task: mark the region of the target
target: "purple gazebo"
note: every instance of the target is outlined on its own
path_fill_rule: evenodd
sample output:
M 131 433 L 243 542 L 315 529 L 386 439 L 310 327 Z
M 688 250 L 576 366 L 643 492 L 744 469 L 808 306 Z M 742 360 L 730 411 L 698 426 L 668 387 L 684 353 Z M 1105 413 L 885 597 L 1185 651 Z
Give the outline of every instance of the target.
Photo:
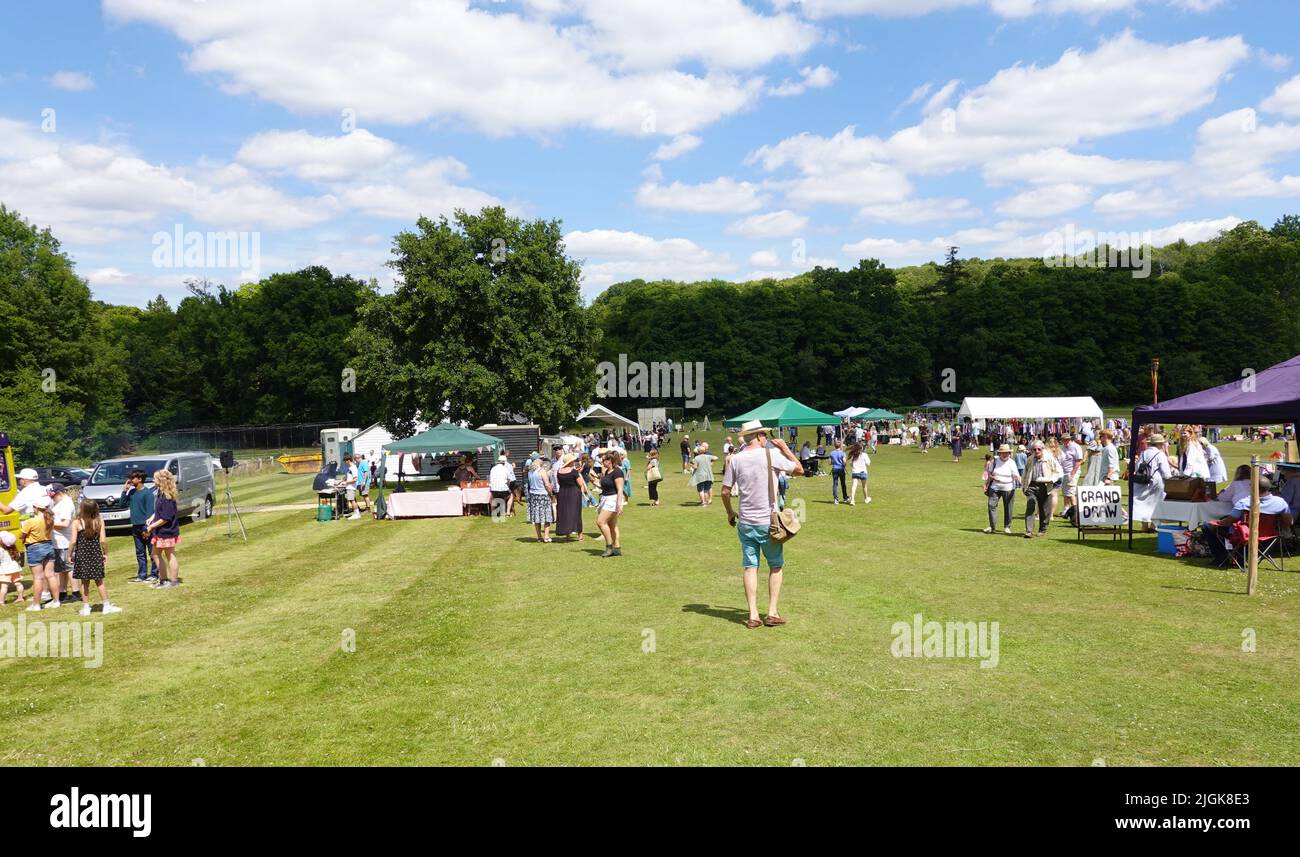
M 1300 355 L 1269 368 L 1229 383 L 1153 405 L 1135 407 L 1133 415 L 1134 440 L 1143 425 L 1157 423 L 1190 423 L 1206 425 L 1256 425 L 1278 423 L 1300 423 Z M 1134 502 L 1131 478 L 1135 467 L 1137 442 L 1131 444 L 1129 466 L 1129 541 L 1132 545 L 1133 511 Z

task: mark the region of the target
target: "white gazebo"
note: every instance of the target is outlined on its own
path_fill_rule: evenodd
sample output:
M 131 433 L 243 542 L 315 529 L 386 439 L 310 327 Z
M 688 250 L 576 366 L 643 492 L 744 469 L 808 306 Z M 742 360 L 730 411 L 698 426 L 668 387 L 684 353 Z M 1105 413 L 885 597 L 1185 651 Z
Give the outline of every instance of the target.
M 635 421 L 624 417 L 601 405 L 592 405 L 581 412 L 576 418 L 576 423 L 586 419 L 592 419 L 613 426 L 624 427 L 634 431 L 640 431 L 640 425 Z
M 1019 419 L 1049 419 L 1069 418 L 1102 420 L 1103 412 L 1092 397 L 969 397 L 964 399 L 958 412 L 958 418 L 968 418 L 973 421 Z

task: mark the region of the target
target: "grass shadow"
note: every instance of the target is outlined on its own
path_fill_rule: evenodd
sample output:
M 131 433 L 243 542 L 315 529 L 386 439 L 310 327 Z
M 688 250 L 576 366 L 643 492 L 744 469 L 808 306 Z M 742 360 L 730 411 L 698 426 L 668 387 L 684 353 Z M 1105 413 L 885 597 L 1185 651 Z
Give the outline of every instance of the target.
M 721 619 L 738 624 L 744 625 L 748 619 L 749 614 L 747 609 L 728 607 L 714 607 L 704 604 L 688 604 L 683 606 L 682 612 L 690 612 Z

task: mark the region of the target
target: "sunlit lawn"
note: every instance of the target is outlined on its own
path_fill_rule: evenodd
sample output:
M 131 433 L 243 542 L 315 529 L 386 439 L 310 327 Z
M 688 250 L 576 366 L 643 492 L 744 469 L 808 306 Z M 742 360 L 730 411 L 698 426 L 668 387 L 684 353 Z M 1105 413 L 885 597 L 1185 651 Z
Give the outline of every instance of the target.
M 1135 549 L 1094 536 L 1081 544 L 1059 523 L 1045 541 L 985 535 L 979 452 L 954 465 L 945 450 L 882 449 L 874 461 L 871 506 L 831 506 L 827 478 L 795 480 L 792 496 L 805 502 L 806 530 L 789 546 L 783 629 L 745 630 L 738 546 L 720 505 L 700 510 L 676 469 L 674 436 L 661 508 L 648 507 L 640 478 L 624 523 L 624 557 L 602 560 L 599 543 L 537 545 L 522 515 L 500 524 L 486 518 L 316 523 L 310 511 L 246 513 L 249 543 L 227 541 L 222 519 L 183 528 L 181 589 L 159 592 L 124 583 L 134 566 L 128 539 L 111 540 L 110 591 L 126 610 L 105 619 L 105 661 L 97 670 L 70 660 L 0 659 L 1 760 L 17 764 L 493 764 L 880 764 L 1295 764 L 1300 761 L 1300 573 L 1262 570 L 1259 595 L 1247 598 L 1241 574 L 1153 555 L 1153 539 L 1140 537 Z M 999 622 L 1000 663 L 988 670 L 972 659 L 895 659 L 891 626 L 918 613 L 927 620 Z M 310 478 L 267 474 L 235 482 L 241 506 L 312 501 Z M 1260 447 L 1224 445 L 1232 465 Z M 1257 652 L 1242 651 L 1245 630 L 1255 632 Z M 11 593 L 0 622 L 18 621 Z M 74 608 L 37 617 L 76 620 Z

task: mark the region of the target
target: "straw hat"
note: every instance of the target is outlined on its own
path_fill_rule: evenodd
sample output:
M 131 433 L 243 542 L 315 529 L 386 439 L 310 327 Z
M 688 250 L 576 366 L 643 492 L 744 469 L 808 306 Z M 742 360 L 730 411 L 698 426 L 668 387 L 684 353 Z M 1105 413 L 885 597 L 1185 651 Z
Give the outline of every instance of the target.
M 749 420 L 742 425 L 737 433 L 739 437 L 745 438 L 751 435 L 760 433 L 767 434 L 768 428 L 762 425 L 761 420 Z
M 1166 437 L 1160 433 L 1154 433 L 1147 438 L 1149 443 L 1156 445 L 1162 444 L 1167 442 Z
M 1000 455 L 1000 453 L 1012 453 L 1011 447 L 1007 444 L 1003 444 L 998 447 L 997 451 Z
M 566 466 L 577 460 L 578 456 L 574 453 L 570 452 L 565 454 L 561 458 L 561 466 Z

